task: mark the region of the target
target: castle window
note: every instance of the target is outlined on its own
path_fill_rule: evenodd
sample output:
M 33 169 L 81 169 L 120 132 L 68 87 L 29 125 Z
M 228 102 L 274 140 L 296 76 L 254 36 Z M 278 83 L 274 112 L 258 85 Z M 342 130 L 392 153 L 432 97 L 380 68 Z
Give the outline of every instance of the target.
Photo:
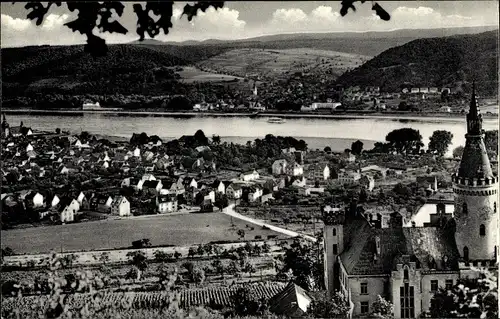
M 336 236 L 336 228 L 333 228 L 332 235 L 335 236 Z
M 367 301 L 362 301 L 361 304 L 361 313 L 363 314 L 367 314 L 369 311 L 369 302 Z
M 335 255 L 339 254 L 338 253 L 338 249 L 337 244 L 333 244 L 332 247 L 332 253 Z
M 438 290 L 438 280 L 431 280 L 430 285 L 431 283 L 431 292 L 437 292 Z
M 366 283 L 361 283 L 361 294 L 363 295 L 367 295 L 368 293 L 368 284 Z
M 405 266 L 404 271 L 404 280 L 409 280 L 409 271 L 407 266 Z
M 404 287 L 400 287 L 400 310 L 401 308 L 400 317 L 403 318 L 414 318 L 415 316 L 414 293 L 414 287 L 408 285 L 410 284 L 406 283 L 405 282 Z
M 494 202 L 493 212 L 496 213 L 497 211 L 497 204 L 498 203 Z
M 468 261 L 469 259 L 469 250 L 467 246 L 466 245 L 463 249 L 463 256 L 464 260 Z
M 480 226 L 480 236 L 484 236 L 486 235 L 485 226 L 486 225 L 482 224 Z
M 467 205 L 466 203 L 463 203 L 462 211 L 464 215 L 467 215 L 468 214 L 468 210 Z

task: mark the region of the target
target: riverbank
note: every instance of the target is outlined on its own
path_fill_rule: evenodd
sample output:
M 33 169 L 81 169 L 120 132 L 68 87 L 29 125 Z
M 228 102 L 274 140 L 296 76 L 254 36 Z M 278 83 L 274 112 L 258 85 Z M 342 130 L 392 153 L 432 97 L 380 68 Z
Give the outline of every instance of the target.
M 192 117 L 267 117 L 298 118 L 325 119 L 370 119 L 368 118 L 384 119 L 419 120 L 421 119 L 441 121 L 445 120 L 462 121 L 465 115 L 458 113 L 430 112 L 425 113 L 399 112 L 395 111 L 374 113 L 353 111 L 345 112 L 341 111 L 333 113 L 301 113 L 261 112 L 257 114 L 244 112 L 175 112 L 153 111 L 102 110 L 50 110 L 28 109 L 3 109 L 4 114 L 37 115 L 62 115 L 75 116 L 89 114 L 96 114 L 117 116 L 152 117 L 183 117 L 187 118 Z M 483 118 L 488 119 L 498 119 L 498 114 L 489 113 L 491 114 L 483 114 Z

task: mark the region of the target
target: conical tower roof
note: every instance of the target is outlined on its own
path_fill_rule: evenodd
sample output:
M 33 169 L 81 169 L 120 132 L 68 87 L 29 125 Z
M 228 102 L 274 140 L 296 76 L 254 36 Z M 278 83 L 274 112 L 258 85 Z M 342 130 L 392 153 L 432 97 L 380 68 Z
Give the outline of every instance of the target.
M 484 132 L 482 128 L 482 120 L 475 94 L 475 86 L 473 83 L 473 87 L 469 111 L 467 115 L 467 124 L 466 145 L 465 145 L 458 173 L 458 177 L 467 178 L 489 178 L 494 177 L 484 141 Z

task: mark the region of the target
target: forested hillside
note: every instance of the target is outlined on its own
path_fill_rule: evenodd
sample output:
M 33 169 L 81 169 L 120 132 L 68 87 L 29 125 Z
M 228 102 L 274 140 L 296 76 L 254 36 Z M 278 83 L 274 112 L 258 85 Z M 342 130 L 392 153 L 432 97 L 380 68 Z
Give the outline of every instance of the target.
M 380 86 L 381 90 L 390 91 L 399 91 L 404 84 L 413 86 L 460 87 L 464 81 L 469 82 L 476 80 L 479 93 L 485 95 L 496 95 L 498 90 L 498 50 L 497 46 L 498 38 L 498 30 L 472 35 L 463 35 L 439 38 L 418 39 L 401 46 L 389 49 L 357 68 L 342 75 L 337 82 L 346 86 Z
M 82 46 L 50 46 L 15 48 L 2 49 L 3 96 L 17 96 L 29 93 L 35 93 L 43 89 L 43 93 L 72 93 L 76 94 L 97 93 L 136 93 L 145 88 L 149 88 L 153 91 L 167 91 L 176 77 L 171 67 L 184 65 L 197 62 L 224 51 L 218 47 L 210 49 L 199 47 L 193 47 L 133 45 L 110 45 L 108 54 L 104 57 L 94 58 L 84 51 Z

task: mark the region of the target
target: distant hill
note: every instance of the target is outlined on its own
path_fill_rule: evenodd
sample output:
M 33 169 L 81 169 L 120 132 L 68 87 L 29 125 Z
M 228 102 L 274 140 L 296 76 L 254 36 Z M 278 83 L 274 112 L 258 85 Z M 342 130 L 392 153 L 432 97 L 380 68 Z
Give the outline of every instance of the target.
M 380 86 L 381 89 L 389 91 L 398 91 L 404 82 L 416 87 L 420 86 L 455 87 L 460 86 L 465 82 L 470 82 L 475 78 L 480 94 L 489 95 L 496 95 L 498 90 L 498 30 L 472 35 L 459 35 L 447 37 L 421 39 L 415 40 L 403 45 L 389 49 L 355 69 L 342 75 L 337 79 L 337 83 L 346 86 Z
M 392 47 L 399 46 L 416 39 L 449 36 L 461 34 L 474 34 L 494 30 L 498 27 L 495 26 L 483 26 L 479 27 L 465 27 L 430 29 L 404 29 L 391 31 L 371 32 L 340 32 L 318 33 L 299 33 L 270 35 L 238 40 L 224 40 L 210 39 L 202 41 L 197 41 L 191 40 L 180 42 L 165 42 L 145 39 L 142 43 L 145 44 L 183 46 L 202 46 L 206 47 L 217 46 L 224 48 L 238 49 L 245 48 L 274 49 L 285 49 L 306 48 L 324 50 L 329 50 L 371 56 L 375 56 Z M 133 41 L 132 44 L 141 44 L 141 41 Z

